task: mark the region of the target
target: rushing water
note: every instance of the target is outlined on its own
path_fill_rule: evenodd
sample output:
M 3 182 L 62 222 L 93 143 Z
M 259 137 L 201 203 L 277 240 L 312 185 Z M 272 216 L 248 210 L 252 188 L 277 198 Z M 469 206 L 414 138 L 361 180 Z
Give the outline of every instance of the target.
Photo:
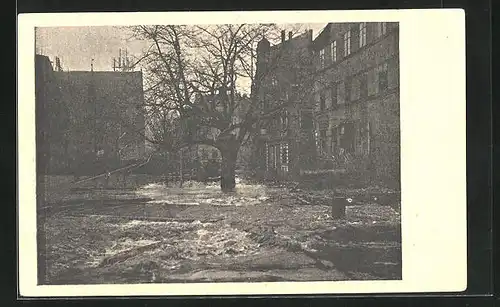
M 81 282 L 88 283 L 111 282 L 140 282 L 165 281 L 174 279 L 192 281 L 209 278 L 226 278 L 237 281 L 244 276 L 264 280 L 307 280 L 400 278 L 401 268 L 401 253 L 400 214 L 390 207 L 373 204 L 347 206 L 345 219 L 339 220 L 332 219 L 329 204 L 304 205 L 293 200 L 286 189 L 238 181 L 235 193 L 221 193 L 218 183 L 206 184 L 195 182 L 185 182 L 182 188 L 159 183 L 147 184 L 128 194 L 127 201 L 120 206 L 106 207 L 106 199 L 91 205 L 86 215 L 74 216 L 69 210 L 49 218 L 46 225 L 47 237 L 48 266 L 52 282 Z M 318 261 L 328 264 L 328 269 L 316 267 Z M 97 197 L 108 197 L 106 193 L 100 193 Z

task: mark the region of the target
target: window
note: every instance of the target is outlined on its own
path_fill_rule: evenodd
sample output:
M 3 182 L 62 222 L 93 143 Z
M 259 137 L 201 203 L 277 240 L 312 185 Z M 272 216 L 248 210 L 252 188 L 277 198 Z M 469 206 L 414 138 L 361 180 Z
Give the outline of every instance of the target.
M 387 23 L 385 22 L 379 22 L 377 25 L 377 32 L 379 38 L 387 33 Z
M 335 82 L 331 87 L 331 94 L 332 106 L 336 106 L 338 102 L 337 99 L 338 94 L 337 91 L 338 86 Z
M 348 102 L 349 102 L 351 98 L 352 84 L 352 80 L 350 78 L 345 81 L 345 101 Z
M 265 153 L 266 169 L 267 170 L 269 170 L 270 161 L 270 157 L 269 153 L 270 149 L 268 144 L 266 141 L 265 146 L 265 150 L 264 148 Z
M 288 101 L 289 97 L 288 90 L 287 91 L 286 89 L 282 91 L 282 96 L 285 101 Z
M 270 145 L 269 148 L 269 155 L 268 153 L 269 159 L 269 168 L 274 168 L 275 149 L 273 145 Z
M 337 139 L 338 129 L 339 128 L 336 127 L 332 128 L 332 132 L 331 139 L 332 137 L 331 147 L 331 151 L 334 155 L 337 151 Z
M 269 157 L 268 164 L 268 168 L 276 169 L 277 165 L 277 161 L 276 157 L 277 155 L 277 151 L 280 149 L 275 145 L 269 145 L 269 149 L 268 156 Z
M 351 52 L 351 31 L 349 30 L 345 33 L 344 34 L 344 56 L 348 56 Z
M 360 80 L 360 98 L 363 98 L 368 96 L 368 89 L 367 78 L 367 74 L 362 74 Z
M 325 56 L 324 49 L 322 49 L 319 51 L 320 67 L 320 68 L 324 68 L 325 64 Z
M 365 149 L 367 154 L 371 154 L 371 126 L 369 120 L 366 124 L 366 145 Z
M 288 111 L 286 110 L 284 110 L 281 115 L 281 128 L 282 130 L 286 130 L 288 127 Z
M 276 77 L 272 77 L 271 80 L 271 84 L 273 87 L 277 87 L 278 86 L 278 82 Z
M 324 111 L 326 108 L 325 93 L 322 89 L 320 92 L 320 106 L 319 104 L 320 111 Z
M 360 48 L 365 46 L 366 44 L 366 35 L 367 33 L 366 24 L 365 22 L 361 22 L 359 26 L 359 46 Z
M 331 50 L 330 49 L 331 61 L 333 63 L 337 61 L 337 46 L 336 41 L 333 41 L 330 46 Z
M 275 157 L 274 158 L 274 166 L 273 164 L 274 169 L 277 169 L 278 167 L 278 165 L 280 157 L 280 146 L 277 144 L 273 146 L 274 148 Z
M 342 128 L 342 132 L 341 145 L 346 151 L 350 153 L 354 153 L 355 145 L 354 147 L 355 141 L 355 128 L 353 123 L 346 123 Z
M 384 65 L 379 66 L 378 71 L 378 86 L 379 92 L 383 92 L 383 91 L 387 90 L 388 86 L 388 68 L 387 63 L 382 64 Z
M 283 164 L 285 164 L 289 163 L 289 159 L 288 144 L 287 142 L 281 144 L 281 163 Z
M 275 116 L 272 121 L 272 130 L 275 131 L 279 129 L 280 118 L 277 117 L 279 116 Z
M 313 127 L 313 119 L 312 112 L 310 111 L 301 111 L 301 128 L 306 129 L 312 129 Z
M 319 152 L 320 141 L 319 137 L 319 133 L 317 129 L 315 129 L 314 132 L 314 139 L 316 148 Z
M 218 151 L 214 150 L 213 152 L 212 150 L 212 159 L 218 159 Z
M 324 129 L 322 130 L 320 130 L 319 136 L 319 140 L 320 152 L 325 152 L 327 148 L 327 139 L 326 130 Z
M 208 152 L 206 150 L 202 149 L 201 156 L 202 159 L 204 160 L 208 160 Z
M 263 100 L 262 102 L 262 106 L 263 110 L 267 110 L 269 108 L 269 104 L 268 100 Z

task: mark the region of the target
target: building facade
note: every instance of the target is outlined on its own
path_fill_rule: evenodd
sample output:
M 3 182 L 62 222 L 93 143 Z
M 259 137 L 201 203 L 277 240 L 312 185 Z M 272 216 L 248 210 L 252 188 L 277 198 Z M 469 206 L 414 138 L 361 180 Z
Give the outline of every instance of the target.
M 121 161 L 140 159 L 144 158 L 145 144 L 144 131 L 145 126 L 144 113 L 142 109 L 144 102 L 142 78 L 142 72 L 61 71 L 53 68 L 49 58 L 41 55 L 36 55 L 36 99 L 38 136 L 37 141 L 37 150 L 44 173 L 59 173 L 83 171 L 91 166 L 97 166 L 100 161 L 111 166 L 115 162 L 118 166 Z
M 271 176 L 285 177 L 311 170 L 343 170 L 365 176 L 372 175 L 383 180 L 399 181 L 400 157 L 399 78 L 399 23 L 373 22 L 329 23 L 313 41 L 311 32 L 286 40 L 283 35 L 282 43 L 272 47 L 264 39 L 258 46 L 257 70 L 266 67 L 269 50 L 284 49 L 291 53 L 306 51 L 312 61 L 302 61 L 300 66 L 290 65 L 278 66 L 276 75 L 268 74 L 256 92 L 266 105 L 270 99 L 275 104 L 287 99 L 296 99 L 268 124 L 257 138 L 255 159 L 264 161 L 259 167 Z M 291 81 L 297 71 L 310 77 Z M 303 94 L 299 100 L 290 85 Z M 290 61 L 290 57 L 283 57 L 280 61 Z
M 385 181 L 399 181 L 400 157 L 400 125 L 399 108 L 400 104 L 399 77 L 399 23 L 373 22 L 360 22 L 356 23 L 329 23 L 313 42 L 315 69 L 317 73 L 315 88 L 315 126 L 316 146 L 318 154 L 317 168 L 345 168 L 349 171 L 358 173 L 363 176 L 370 175 Z
M 285 178 L 298 173 L 301 166 L 310 166 L 314 159 L 315 152 L 307 149 L 314 145 L 313 131 L 313 105 L 310 79 L 313 73 L 312 59 L 313 55 L 311 46 L 312 40 L 312 30 L 294 37 L 290 31 L 287 39 L 284 30 L 281 34 L 281 43 L 272 46 L 265 37 L 260 41 L 257 48 L 257 63 L 255 80 L 251 94 L 259 96 L 256 100 L 261 101 L 262 117 L 257 135 L 253 137 L 254 149 L 253 158 L 254 162 L 252 166 L 258 174 L 272 178 L 276 177 Z

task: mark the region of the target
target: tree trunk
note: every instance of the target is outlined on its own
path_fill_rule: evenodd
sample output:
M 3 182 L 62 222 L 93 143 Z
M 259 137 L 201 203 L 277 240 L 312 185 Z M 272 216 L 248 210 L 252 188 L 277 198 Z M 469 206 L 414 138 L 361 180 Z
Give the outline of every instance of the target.
M 221 190 L 224 192 L 231 192 L 235 190 L 236 183 L 235 182 L 235 173 L 238 148 L 237 146 L 228 146 L 228 148 L 221 149 L 222 158 L 221 169 Z

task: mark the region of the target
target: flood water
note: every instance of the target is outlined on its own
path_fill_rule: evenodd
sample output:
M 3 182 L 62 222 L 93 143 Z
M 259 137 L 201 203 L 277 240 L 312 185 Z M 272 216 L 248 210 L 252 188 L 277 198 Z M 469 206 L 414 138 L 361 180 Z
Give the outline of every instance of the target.
M 345 219 L 332 219 L 329 202 L 306 205 L 295 200 L 286 188 L 268 186 L 239 181 L 235 193 L 221 193 L 218 183 L 185 182 L 182 188 L 161 183 L 145 184 L 136 189 L 83 190 L 75 191 L 70 204 L 63 210 L 54 209 L 47 216 L 47 263 L 50 283 L 109 283 L 119 281 L 126 283 L 159 282 L 233 281 L 242 280 L 335 280 L 358 279 L 401 279 L 401 238 L 399 213 L 388 206 L 373 204 L 347 206 Z

